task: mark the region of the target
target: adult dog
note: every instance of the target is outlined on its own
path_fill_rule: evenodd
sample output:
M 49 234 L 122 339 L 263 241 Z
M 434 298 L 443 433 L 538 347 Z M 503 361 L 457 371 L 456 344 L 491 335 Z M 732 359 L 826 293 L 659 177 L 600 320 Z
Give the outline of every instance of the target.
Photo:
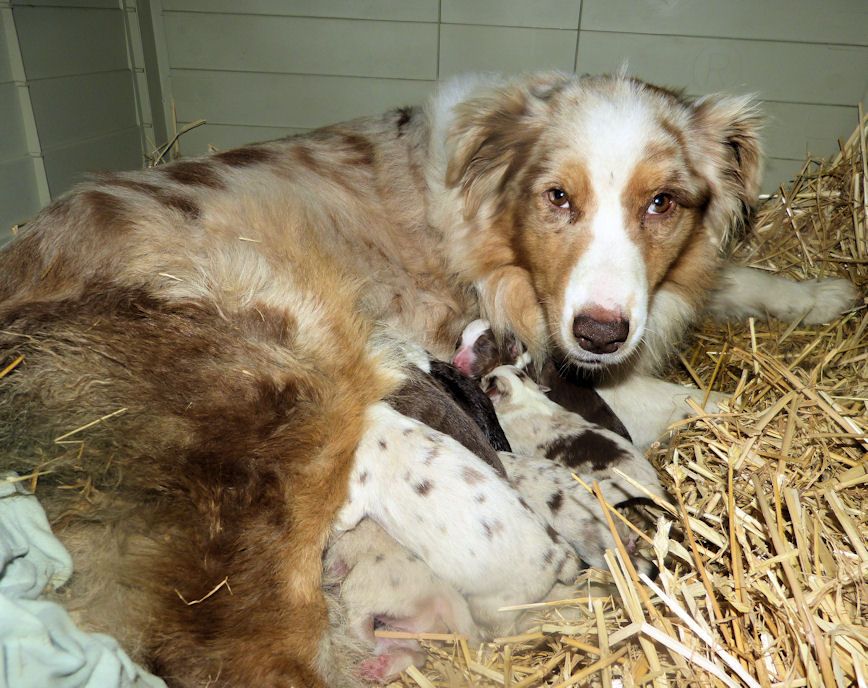
M 0 384 L 0 430 L 6 466 L 50 470 L 40 494 L 80 570 L 73 588 L 85 622 L 114 632 L 154 670 L 174 685 L 320 685 L 333 679 L 325 606 L 320 584 L 322 550 L 334 524 L 345 528 L 369 514 L 486 613 L 506 599 L 539 598 L 572 571 L 568 554 L 490 469 L 455 442 L 398 413 L 386 402 L 413 374 L 402 354 L 404 337 L 446 359 L 466 322 L 483 315 L 499 334 L 512 331 L 540 359 L 553 351 L 588 369 L 620 369 L 619 399 L 636 405 L 649 380 L 636 377 L 664 357 L 702 306 L 718 275 L 720 248 L 756 196 L 760 171 L 757 113 L 750 99 L 714 96 L 689 102 L 670 92 L 624 77 L 586 78 L 546 73 L 511 80 L 463 79 L 441 90 L 426 109 L 407 108 L 286 139 L 136 172 L 105 176 L 50 204 L 0 256 L 0 345 L 5 355 L 24 355 L 23 362 Z M 852 293 L 838 281 L 804 286 L 774 282 L 783 296 L 768 301 L 747 272 L 727 272 L 720 309 L 742 309 L 724 296 L 734 287 L 751 297 L 750 308 L 794 307 L 816 321 L 843 309 Z M 424 497 L 455 532 L 446 538 L 408 518 L 407 500 Z M 434 480 L 415 475 L 423 457 L 439 461 Z M 190 606 L 226 578 L 230 587 Z

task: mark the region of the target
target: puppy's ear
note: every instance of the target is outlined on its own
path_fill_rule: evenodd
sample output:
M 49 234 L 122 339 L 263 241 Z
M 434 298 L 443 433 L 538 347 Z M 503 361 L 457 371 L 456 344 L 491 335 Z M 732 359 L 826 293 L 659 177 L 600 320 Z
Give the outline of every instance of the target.
M 447 139 L 448 160 L 445 180 L 448 188 L 459 187 L 463 192 L 465 218 L 475 216 L 486 199 L 492 199 L 505 188 L 509 180 L 528 160 L 539 138 L 545 119 L 546 104 L 555 92 L 559 77 L 552 76 L 547 79 L 503 86 L 455 105 L 455 117 Z
M 750 208 L 755 204 L 760 188 L 763 160 L 762 149 L 759 136 L 763 121 L 756 99 L 752 96 L 730 96 L 717 94 L 700 98 L 693 103 L 693 120 L 699 149 L 696 157 L 710 186 L 711 195 L 707 216 L 707 222 L 712 233 L 722 243 L 730 231 L 744 222 Z
M 506 383 L 496 375 L 486 375 L 481 382 L 481 386 L 485 394 L 491 399 L 492 403 L 498 403 L 508 396 Z

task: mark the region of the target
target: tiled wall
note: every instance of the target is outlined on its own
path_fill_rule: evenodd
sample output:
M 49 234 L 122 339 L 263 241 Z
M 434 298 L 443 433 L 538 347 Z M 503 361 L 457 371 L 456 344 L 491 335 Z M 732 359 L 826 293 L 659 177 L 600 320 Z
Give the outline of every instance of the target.
M 52 197 L 57 197 L 91 171 L 140 167 L 143 161 L 142 132 L 129 53 L 126 24 L 129 13 L 118 0 L 15 0 L 0 3 L 0 244 L 6 237 L 9 226 L 24 221 Z

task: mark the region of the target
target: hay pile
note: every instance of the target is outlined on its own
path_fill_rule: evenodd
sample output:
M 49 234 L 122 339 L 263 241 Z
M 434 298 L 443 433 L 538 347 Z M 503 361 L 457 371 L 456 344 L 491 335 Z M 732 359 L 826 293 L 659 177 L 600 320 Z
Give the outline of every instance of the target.
M 501 639 L 472 652 L 461 639 L 449 636 L 424 641 L 429 663 L 421 670 L 412 669 L 392 686 L 605 686 L 807 686 L 813 688 L 868 687 L 868 529 L 868 313 L 862 306 L 829 325 L 812 327 L 761 320 L 728 327 L 710 323 L 701 328 L 672 378 L 733 394 L 725 413 L 701 416 L 674 427 L 669 444 L 652 447 L 651 456 L 676 504 L 659 506 L 664 514 L 649 545 L 662 571 L 657 582 L 638 578 L 623 550 L 607 555 L 610 572 L 588 571 L 578 583 L 577 598 L 541 609 L 539 625 L 525 636 Z M 859 128 L 831 161 L 809 161 L 792 185 L 766 200 L 757 214 L 754 231 L 734 248 L 736 261 L 802 279 L 845 275 L 865 293 L 868 286 L 868 181 L 866 152 L 868 117 Z

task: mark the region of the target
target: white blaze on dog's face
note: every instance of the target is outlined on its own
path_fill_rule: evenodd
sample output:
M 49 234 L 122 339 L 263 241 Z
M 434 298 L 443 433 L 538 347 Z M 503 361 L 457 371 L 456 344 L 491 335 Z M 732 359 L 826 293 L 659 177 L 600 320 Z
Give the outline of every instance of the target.
M 562 112 L 558 127 L 541 135 L 552 153 L 534 187 L 543 222 L 533 227 L 539 244 L 550 244 L 555 236 L 566 259 L 558 273 L 550 274 L 543 265 L 534 265 L 533 273 L 547 297 L 544 303 L 549 329 L 562 349 L 575 359 L 589 366 L 615 364 L 635 351 L 645 332 L 650 302 L 672 259 L 679 254 L 696 227 L 700 208 L 706 203 L 709 192 L 707 182 L 692 173 L 675 124 L 661 119 L 664 114 L 655 99 L 636 97 L 637 89 L 629 82 L 619 82 L 609 92 L 581 94 L 580 105 Z M 545 256 L 536 251 L 529 255 Z
M 656 231 L 660 224 L 670 240 L 677 240 L 680 227 L 671 221 L 676 211 L 669 187 L 637 179 L 653 155 L 661 177 L 666 177 L 665 162 L 679 163 L 674 145 L 656 122 L 646 103 L 586 97 L 586 106 L 579 111 L 580 116 L 564 122 L 565 143 L 551 164 L 552 186 L 541 193 L 561 217 L 556 232 L 573 230 L 578 236 L 572 243 L 573 263 L 563 284 L 554 295 L 555 304 L 548 314 L 550 327 L 564 349 L 579 360 L 590 363 L 625 357 L 639 342 L 646 324 L 650 289 L 646 245 L 641 234 Z
M 472 240 L 479 255 L 481 292 L 490 288 L 492 274 L 503 274 L 489 319 L 502 315 L 532 347 L 537 333 L 521 331 L 527 318 L 517 311 L 534 299 L 542 311 L 547 338 L 579 364 L 592 368 L 616 364 L 633 355 L 648 332 L 649 317 L 654 322 L 655 296 L 663 290 L 694 308 L 712 281 L 722 237 L 740 218 L 758 185 L 759 151 L 756 139 L 756 114 L 750 99 L 715 98 L 688 103 L 669 91 L 619 76 L 577 80 L 566 77 L 521 94 L 501 89 L 501 110 L 488 118 L 476 113 L 477 129 L 468 128 L 464 141 L 473 143 L 462 180 L 466 204 L 474 211 Z M 517 271 L 526 275 L 532 289 L 532 298 L 515 286 Z M 660 298 L 656 308 L 665 309 L 666 298 Z M 508 274 L 511 292 L 505 291 Z

